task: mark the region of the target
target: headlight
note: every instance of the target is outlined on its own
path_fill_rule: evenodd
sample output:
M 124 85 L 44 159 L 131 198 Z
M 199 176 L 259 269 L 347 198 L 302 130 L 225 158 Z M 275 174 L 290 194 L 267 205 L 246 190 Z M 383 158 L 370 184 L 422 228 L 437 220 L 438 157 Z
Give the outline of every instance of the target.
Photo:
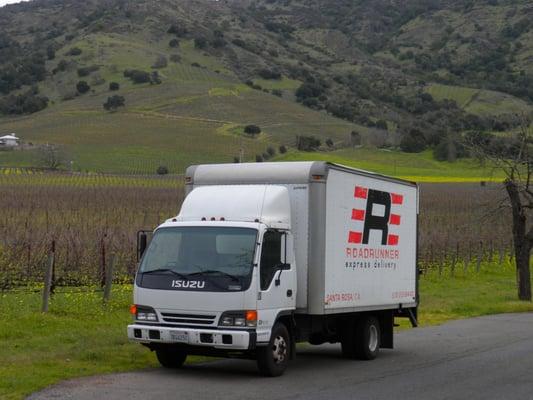
M 224 312 L 220 318 L 219 322 L 219 326 L 232 327 L 256 327 L 257 323 L 257 311 L 253 310 L 249 310 L 247 311 L 234 311 Z
M 140 321 L 146 321 L 157 322 L 158 318 L 156 313 L 154 309 L 150 307 L 134 305 L 130 307 L 130 312 L 134 315 L 134 319 Z

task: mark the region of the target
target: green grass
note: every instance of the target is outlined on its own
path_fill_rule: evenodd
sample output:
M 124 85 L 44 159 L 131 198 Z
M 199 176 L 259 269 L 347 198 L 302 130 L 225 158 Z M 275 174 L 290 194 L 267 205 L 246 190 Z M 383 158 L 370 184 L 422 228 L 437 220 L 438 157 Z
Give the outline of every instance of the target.
M 492 115 L 497 115 L 511 113 L 531 113 L 532 107 L 522 100 L 510 95 L 501 92 L 440 84 L 431 84 L 426 87 L 426 91 L 433 96 L 434 99 L 439 101 L 446 99 L 455 101 L 459 107 L 470 113 L 483 116 Z
M 113 299 L 107 307 L 102 306 L 101 293 L 56 294 L 50 306 L 51 312 L 47 314 L 40 313 L 40 295 L 36 293 L 4 294 L 0 296 L 0 313 L 2 320 L 0 327 L 0 399 L 20 399 L 32 392 L 67 378 L 151 367 L 156 366 L 156 361 L 150 352 L 138 345 L 128 342 L 126 335 L 125 328 L 130 320 L 127 310 L 131 299 L 131 286 L 116 287 L 112 294 Z
M 254 79 L 254 84 L 260 85 L 262 88 L 272 90 L 272 89 L 287 90 L 295 90 L 301 85 L 301 81 L 291 79 L 284 77 L 282 79 L 278 80 Z
M 128 309 L 131 299 L 131 285 L 116 285 L 113 291 L 111 302 L 105 307 L 101 300 L 101 292 L 87 291 L 79 293 L 66 293 L 59 291 L 53 298 L 48 315 L 40 313 L 40 292 L 25 293 L 21 292 L 0 295 L 0 313 L 2 320 L 0 327 L 0 398 L 8 400 L 20 399 L 32 392 L 65 379 L 82 376 L 156 367 L 157 363 L 153 354 L 143 347 L 127 340 L 125 328 L 130 321 Z M 533 311 L 533 303 L 517 301 L 515 274 L 514 268 L 508 261 L 504 265 L 484 264 L 478 273 L 472 264 L 466 272 L 459 266 L 452 277 L 448 268 L 440 276 L 436 269 L 421 276 L 420 285 L 421 302 L 419 320 L 422 326 L 435 325 L 451 320 L 497 313 Z M 192 357 L 189 362 L 200 359 Z
M 516 276 L 514 265 L 506 261 L 503 266 L 492 264 L 483 264 L 479 272 L 474 271 L 475 266 L 471 264 L 466 272 L 463 269 L 463 265 L 459 264 L 453 278 L 449 269 L 445 271 L 440 276 L 437 270 L 432 270 L 421 277 L 420 284 L 420 296 L 421 300 L 420 321 L 422 326 L 440 324 L 452 320 L 500 313 L 523 312 L 533 312 L 533 302 L 517 301 Z
M 344 149 L 328 152 L 290 152 L 284 155 L 280 155 L 275 159 L 285 161 L 303 161 L 318 160 L 327 161 L 389 175 L 420 182 L 474 182 L 482 180 L 500 180 L 504 177 L 489 168 L 481 168 L 474 160 L 459 160 L 453 163 L 437 161 L 433 159 L 431 150 L 416 154 L 410 154 L 397 151 L 387 151 L 376 149 L 358 148 L 356 149 Z

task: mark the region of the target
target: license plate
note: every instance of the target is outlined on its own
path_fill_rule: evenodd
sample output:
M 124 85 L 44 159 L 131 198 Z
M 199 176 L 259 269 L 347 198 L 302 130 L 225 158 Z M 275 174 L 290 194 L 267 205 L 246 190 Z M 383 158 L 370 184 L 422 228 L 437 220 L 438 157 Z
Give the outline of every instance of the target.
M 171 340 L 177 342 L 188 343 L 188 333 L 186 332 L 175 332 L 171 331 L 170 334 Z

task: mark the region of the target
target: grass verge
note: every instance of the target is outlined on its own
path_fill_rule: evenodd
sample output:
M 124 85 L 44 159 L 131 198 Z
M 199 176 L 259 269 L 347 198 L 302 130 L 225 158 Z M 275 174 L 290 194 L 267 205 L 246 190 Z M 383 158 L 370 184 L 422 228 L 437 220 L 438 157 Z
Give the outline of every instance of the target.
M 20 399 L 30 393 L 62 380 L 75 377 L 155 367 L 157 363 L 153 354 L 142 346 L 127 342 L 125 328 L 130 320 L 128 312 L 131 296 L 131 286 L 116 286 L 112 294 L 112 300 L 106 307 L 102 304 L 100 292 L 58 293 L 54 296 L 48 315 L 40 313 L 40 293 L 11 293 L 0 295 L 0 315 L 2 319 L 0 327 L 0 398 L 9 400 Z M 497 313 L 533 311 L 533 303 L 516 301 L 515 269 L 509 262 L 503 266 L 483 265 L 480 271 L 457 269 L 452 277 L 449 268 L 439 274 L 437 270 L 432 270 L 421 277 L 420 283 L 421 303 L 419 320 L 422 326 L 439 324 L 449 320 Z M 188 362 L 198 361 L 193 356 Z

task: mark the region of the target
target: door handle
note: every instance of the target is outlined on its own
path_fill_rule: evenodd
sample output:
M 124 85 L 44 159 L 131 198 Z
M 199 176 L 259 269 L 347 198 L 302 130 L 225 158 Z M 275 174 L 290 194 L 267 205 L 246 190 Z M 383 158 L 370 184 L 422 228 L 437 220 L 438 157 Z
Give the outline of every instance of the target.
M 292 291 L 290 288 L 288 291 L 287 289 L 286 295 L 287 293 L 287 297 L 292 297 L 293 292 Z

